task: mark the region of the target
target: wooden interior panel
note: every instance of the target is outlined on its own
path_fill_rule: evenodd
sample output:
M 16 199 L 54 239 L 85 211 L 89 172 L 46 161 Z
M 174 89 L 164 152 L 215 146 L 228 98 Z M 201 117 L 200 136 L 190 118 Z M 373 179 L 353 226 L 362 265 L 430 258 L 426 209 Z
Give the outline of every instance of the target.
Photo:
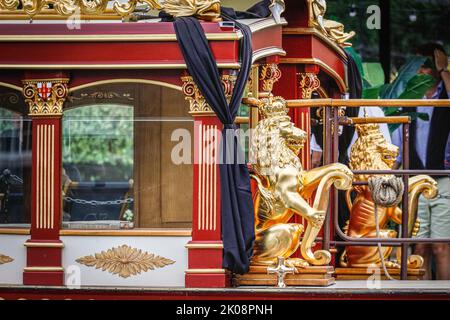
M 171 140 L 172 133 L 177 129 L 186 129 L 193 138 L 193 120 L 188 112 L 189 108 L 181 92 L 166 88 L 162 88 L 162 111 L 161 116 L 169 121 L 162 122 L 161 127 L 161 201 L 162 223 L 188 223 L 192 221 L 192 190 L 193 168 L 192 164 L 178 164 L 174 164 L 172 160 L 172 150 L 179 142 Z M 194 160 L 191 152 L 191 158 L 190 163 Z M 169 120 L 175 118 L 173 122 Z M 189 151 L 193 152 L 191 147 Z
M 134 126 L 135 138 L 135 161 L 134 165 L 135 179 L 134 196 L 136 200 L 135 207 L 137 226 L 141 228 L 147 228 L 159 226 L 161 223 L 161 199 L 160 195 L 161 163 L 160 151 L 161 147 L 160 141 L 161 127 L 160 121 L 153 121 L 160 116 L 161 108 L 161 91 L 160 87 L 142 85 L 139 91 L 139 98 L 135 107 L 135 122 Z

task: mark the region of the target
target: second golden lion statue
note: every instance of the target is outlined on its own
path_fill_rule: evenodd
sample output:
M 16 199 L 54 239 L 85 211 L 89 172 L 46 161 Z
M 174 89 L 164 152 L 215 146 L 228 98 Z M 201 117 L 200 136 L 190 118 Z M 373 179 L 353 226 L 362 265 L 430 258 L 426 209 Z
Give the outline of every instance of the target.
M 355 127 L 359 137 L 351 149 L 350 164 L 351 170 L 391 170 L 399 152 L 399 148 L 387 142 L 381 132 L 378 124 L 362 124 Z M 375 214 L 375 205 L 367 185 L 357 185 L 352 190 L 357 194 L 352 202 L 350 195 L 350 189 L 347 193 L 347 202 L 350 212 L 350 219 L 346 228 L 347 236 L 358 238 L 377 238 Z M 381 254 L 376 246 L 365 247 L 361 246 L 347 246 L 346 251 L 341 258 L 341 266 L 365 268 L 372 265 L 381 265 L 383 260 L 387 268 L 399 268 L 401 264 L 389 260 L 393 247 L 383 247 Z M 419 231 L 420 223 L 416 219 L 418 199 L 421 194 L 430 199 L 436 197 L 438 191 L 436 181 L 425 174 L 409 178 L 409 211 L 408 236 L 413 236 Z M 378 206 L 377 211 L 380 231 L 379 238 L 397 238 L 397 232 L 387 227 L 389 220 L 397 224 L 402 224 L 402 209 L 397 206 L 389 208 Z M 421 267 L 423 263 L 422 257 L 415 255 L 410 255 L 408 262 L 408 268 L 417 269 Z M 372 175 L 355 175 L 355 182 L 367 182 Z M 398 256 L 401 251 L 397 251 Z
M 257 181 L 258 187 L 255 197 L 255 218 L 256 238 L 252 265 L 272 265 L 276 263 L 278 257 L 286 258 L 286 264 L 293 267 L 319 266 L 328 264 L 332 258 L 330 252 L 324 250 L 312 251 L 313 244 L 323 225 L 329 200 L 330 188 L 334 185 L 337 189 L 346 190 L 351 188 L 353 175 L 349 168 L 344 165 L 337 163 L 307 171 L 304 170 L 298 156 L 308 137 L 306 132 L 294 126 L 289 118 L 285 99 L 270 96 L 266 99 L 259 100 L 259 108 L 262 119 L 257 126 L 252 138 L 251 155 L 254 160 L 253 168 L 255 173 L 252 177 Z M 288 223 L 295 214 L 307 219 L 308 223 L 305 231 L 303 224 Z M 289 258 L 300 246 L 302 258 Z M 307 201 L 312 198 L 314 191 L 316 195 L 312 207 Z

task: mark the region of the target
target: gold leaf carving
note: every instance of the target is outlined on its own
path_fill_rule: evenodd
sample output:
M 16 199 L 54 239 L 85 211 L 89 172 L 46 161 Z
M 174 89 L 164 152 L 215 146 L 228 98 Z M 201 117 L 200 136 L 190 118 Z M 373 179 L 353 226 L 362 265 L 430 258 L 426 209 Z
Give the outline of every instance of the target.
M 140 274 L 149 270 L 153 270 L 157 268 L 162 268 L 168 265 L 176 263 L 175 261 L 150 253 L 124 245 L 122 246 L 88 256 L 82 257 L 76 260 L 78 263 L 104 271 L 106 271 L 112 274 L 116 274 L 123 278 L 126 278 Z
M 184 76 L 180 78 L 183 82 L 182 92 L 185 96 L 185 100 L 189 101 L 190 107 L 190 114 L 206 114 L 210 113 L 213 114 L 214 112 L 206 101 L 195 82 L 191 76 Z M 227 101 L 230 102 L 231 97 L 233 92 L 236 80 L 236 76 L 232 75 L 222 75 L 221 81 Z
M 29 111 L 31 116 L 58 116 L 62 115 L 63 109 L 63 105 L 67 97 L 68 91 L 68 79 L 52 79 L 47 81 L 35 80 L 24 80 L 23 94 L 25 98 L 25 102 L 29 105 Z
M 0 265 L 9 263 L 13 261 L 14 261 L 14 259 L 8 256 L 0 254 Z
M 69 16 L 74 14 L 99 15 L 107 15 L 111 8 L 118 14 L 123 17 L 127 17 L 135 11 L 138 4 L 142 4 L 150 9 L 159 10 L 164 10 L 168 13 L 176 17 L 189 16 L 193 15 L 199 19 L 207 21 L 221 21 L 220 14 L 221 13 L 220 0 L 167 0 L 163 1 L 155 0 L 127 0 L 123 1 L 113 0 L 0 0 L 0 9 L 4 9 L 26 14 L 31 18 L 38 14 L 52 14 L 62 16 Z

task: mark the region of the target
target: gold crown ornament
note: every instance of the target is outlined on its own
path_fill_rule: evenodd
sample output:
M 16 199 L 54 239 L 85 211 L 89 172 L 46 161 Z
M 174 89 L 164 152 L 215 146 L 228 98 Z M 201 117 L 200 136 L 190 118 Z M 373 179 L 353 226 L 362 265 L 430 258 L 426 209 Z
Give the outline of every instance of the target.
M 286 105 L 287 103 L 285 99 L 281 97 L 277 96 L 269 95 L 268 98 L 261 99 L 261 104 L 258 105 L 258 109 L 261 117 L 265 118 L 284 117 L 288 115 L 288 109 Z

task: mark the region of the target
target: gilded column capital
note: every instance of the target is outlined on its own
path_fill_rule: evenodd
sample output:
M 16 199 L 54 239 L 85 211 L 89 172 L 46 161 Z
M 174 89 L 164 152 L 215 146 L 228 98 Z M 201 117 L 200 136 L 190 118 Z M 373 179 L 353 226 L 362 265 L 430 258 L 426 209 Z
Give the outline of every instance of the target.
M 68 86 L 67 86 L 69 79 L 47 79 L 43 80 L 23 80 L 23 94 L 25 98 L 25 102 L 29 105 L 29 112 L 30 116 L 62 116 L 63 110 L 63 106 L 68 94 Z
M 264 92 L 272 93 L 274 84 L 281 78 L 281 71 L 278 66 L 277 64 L 266 64 L 261 66 L 260 79 L 262 82 L 262 88 Z
M 301 91 L 301 95 L 302 99 L 311 99 L 313 92 L 314 92 L 320 88 L 321 84 L 319 79 L 315 73 L 301 73 L 300 72 L 298 82 L 299 80 L 299 87 Z
M 214 112 L 206 101 L 200 90 L 195 82 L 191 76 L 184 76 L 180 78 L 183 82 L 182 91 L 190 105 L 190 114 L 195 115 L 214 115 Z M 221 78 L 222 85 L 228 102 L 230 101 L 234 88 L 236 80 L 236 76 L 232 75 L 223 75 Z

